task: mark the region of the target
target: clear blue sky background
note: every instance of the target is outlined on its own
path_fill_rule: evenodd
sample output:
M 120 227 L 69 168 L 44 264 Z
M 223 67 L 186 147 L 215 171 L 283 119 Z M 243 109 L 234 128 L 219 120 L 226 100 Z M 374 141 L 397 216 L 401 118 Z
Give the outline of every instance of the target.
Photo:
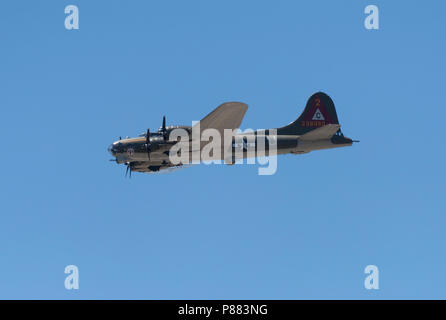
M 0 298 L 226 299 L 379 298 L 445 298 L 445 144 L 444 135 L 445 103 L 445 2 L 434 1 L 57 1 L 3 1 L 0 6 L 0 81 L 1 131 Z M 124 179 L 125 167 L 110 162 L 106 147 L 120 136 L 134 136 L 148 129 L 158 129 L 165 114 L 169 124 L 191 124 L 225 101 L 238 100 L 250 105 L 241 128 L 271 128 L 289 123 L 300 114 L 308 97 L 319 89 L 328 93 L 335 102 L 344 134 L 362 141 L 350 148 L 321 151 L 299 156 L 280 156 L 275 176 L 257 176 L 257 166 L 200 165 L 170 174 L 147 175 L 135 173 L 131 179 Z M 71 292 L 64 288 L 64 268 L 71 263 L 80 267 L 80 290 Z M 372 263 L 380 269 L 380 290 L 370 292 L 364 288 L 364 267 Z M 380 8 L 380 30 L 371 31 L 364 29 L 364 7 L 372 3 Z M 81 29 L 72 31 L 64 29 L 65 5 L 79 5 Z

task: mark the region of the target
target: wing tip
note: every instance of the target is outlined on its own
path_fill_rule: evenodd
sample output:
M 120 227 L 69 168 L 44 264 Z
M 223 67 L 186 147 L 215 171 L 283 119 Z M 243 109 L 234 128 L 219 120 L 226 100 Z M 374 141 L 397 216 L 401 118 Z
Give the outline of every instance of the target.
M 249 109 L 248 108 L 248 105 L 246 103 L 235 101 L 228 101 L 230 102 L 225 102 L 220 105 L 219 107 L 240 107 L 245 110 Z

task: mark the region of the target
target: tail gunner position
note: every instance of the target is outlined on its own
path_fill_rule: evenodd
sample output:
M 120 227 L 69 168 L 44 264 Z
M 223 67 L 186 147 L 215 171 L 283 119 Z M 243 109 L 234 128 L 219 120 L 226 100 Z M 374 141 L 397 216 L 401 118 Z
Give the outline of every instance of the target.
M 302 114 L 293 122 L 283 127 L 276 128 L 276 141 L 277 154 L 300 154 L 318 150 L 351 146 L 355 141 L 344 136 L 341 131 L 334 103 L 328 95 L 322 92 L 317 92 L 310 97 Z M 169 153 L 170 149 L 177 143 L 176 139 L 170 140 L 170 133 L 175 129 L 183 129 L 188 133 L 191 141 L 194 137 L 192 133 L 194 128 L 190 126 L 166 126 L 166 120 L 163 116 L 162 127 L 156 132 L 146 132 L 135 138 L 120 139 L 109 146 L 108 151 L 115 157 L 114 161 L 119 164 L 123 163 L 127 165 L 126 175 L 129 171 L 146 172 L 154 172 L 178 166 L 170 162 Z M 216 129 L 223 138 L 225 129 L 235 130 L 239 128 L 247 108 L 246 104 L 238 102 L 229 102 L 221 105 L 200 121 L 200 133 L 207 129 Z M 257 137 L 261 135 L 267 136 L 272 129 L 261 131 L 255 131 L 250 133 L 236 134 L 232 135 L 232 147 L 234 151 L 234 142 L 239 140 L 245 141 L 247 135 L 253 134 Z M 228 164 L 233 164 L 236 159 L 224 159 L 223 149 L 220 158 Z M 247 152 L 241 152 L 244 159 L 249 156 Z M 202 149 L 208 143 L 198 142 Z M 265 138 L 267 149 L 269 140 Z M 257 145 L 252 146 L 257 150 Z

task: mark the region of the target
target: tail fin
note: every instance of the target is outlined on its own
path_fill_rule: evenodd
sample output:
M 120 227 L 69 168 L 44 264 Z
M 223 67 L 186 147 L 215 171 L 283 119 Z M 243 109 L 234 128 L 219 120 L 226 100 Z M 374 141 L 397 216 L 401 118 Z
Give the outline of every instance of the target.
M 286 126 L 277 129 L 277 135 L 302 135 L 313 130 L 329 124 L 339 124 L 335 107 L 331 98 L 326 94 L 322 92 L 317 92 L 308 99 L 306 106 L 304 110 L 297 120 Z

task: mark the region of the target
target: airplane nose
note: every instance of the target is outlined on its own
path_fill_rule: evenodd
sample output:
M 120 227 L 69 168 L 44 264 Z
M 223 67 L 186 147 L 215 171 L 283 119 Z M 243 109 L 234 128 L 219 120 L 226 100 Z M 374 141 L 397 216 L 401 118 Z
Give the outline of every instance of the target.
M 111 155 L 115 156 L 116 153 L 114 149 L 113 145 L 110 145 L 107 150 L 108 150 L 108 151 Z

